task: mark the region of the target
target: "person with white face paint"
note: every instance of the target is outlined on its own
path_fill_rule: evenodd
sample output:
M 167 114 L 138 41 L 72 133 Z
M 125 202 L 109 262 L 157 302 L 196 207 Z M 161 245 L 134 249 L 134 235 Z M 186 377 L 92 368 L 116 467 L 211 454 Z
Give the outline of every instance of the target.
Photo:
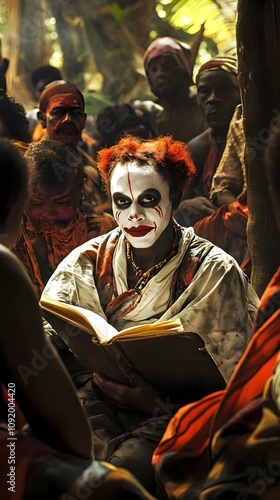
M 206 348 L 216 363 L 226 382 L 229 378 L 246 347 L 251 335 L 253 314 L 258 304 L 258 298 L 234 259 L 208 241 L 196 236 L 192 228 L 183 228 L 173 219 L 173 213 L 180 201 L 181 194 L 196 172 L 185 144 L 174 140 L 169 136 L 145 140 L 126 135 L 117 145 L 99 152 L 98 167 L 112 198 L 113 213 L 119 227 L 105 235 L 93 239 L 72 251 L 59 265 L 45 287 L 43 294 L 63 302 L 74 304 L 94 311 L 119 330 L 129 326 L 180 317 L 184 330 L 197 333 L 203 340 Z M 154 450 L 161 437 L 168 422 L 178 407 L 178 402 L 164 399 L 157 389 L 138 376 L 136 388 L 118 384 L 96 373 L 90 376 L 81 394 L 92 424 L 95 453 L 96 457 L 131 470 L 150 492 L 155 493 L 155 482 L 151 459 Z M 187 402 L 193 401 L 193 395 L 186 394 L 181 397 Z

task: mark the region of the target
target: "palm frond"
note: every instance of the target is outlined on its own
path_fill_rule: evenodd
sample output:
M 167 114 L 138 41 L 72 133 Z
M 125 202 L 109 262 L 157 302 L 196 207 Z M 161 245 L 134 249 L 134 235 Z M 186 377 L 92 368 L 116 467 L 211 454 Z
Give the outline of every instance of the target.
M 166 15 L 165 19 L 177 28 L 181 28 L 190 34 L 196 33 L 200 28 L 201 24 L 205 22 L 205 26 L 204 37 L 212 39 L 215 43 L 220 54 L 227 54 L 236 55 L 235 31 L 236 15 L 237 0 L 171 0 L 160 0 L 160 4 Z

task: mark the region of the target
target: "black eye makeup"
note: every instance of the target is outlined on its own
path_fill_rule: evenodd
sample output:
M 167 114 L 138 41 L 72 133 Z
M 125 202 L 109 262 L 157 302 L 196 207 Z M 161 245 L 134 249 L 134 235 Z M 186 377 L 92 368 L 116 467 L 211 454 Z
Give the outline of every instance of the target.
M 139 194 L 138 200 L 139 204 L 144 207 L 153 207 L 157 205 L 160 201 L 161 199 L 161 195 L 159 191 L 155 189 L 150 189 L 143 191 L 140 196 Z
M 143 207 L 147 208 L 151 208 L 155 206 L 159 203 L 161 199 L 161 195 L 159 191 L 155 189 L 147 189 L 140 194 L 137 201 Z M 130 206 L 132 202 L 131 198 L 121 193 L 117 192 L 113 194 L 113 200 L 116 207 L 120 209 L 125 209 Z
M 117 192 L 113 194 L 113 200 L 116 207 L 120 209 L 124 209 L 128 208 L 131 204 L 132 202 L 131 198 L 128 197 L 120 193 Z

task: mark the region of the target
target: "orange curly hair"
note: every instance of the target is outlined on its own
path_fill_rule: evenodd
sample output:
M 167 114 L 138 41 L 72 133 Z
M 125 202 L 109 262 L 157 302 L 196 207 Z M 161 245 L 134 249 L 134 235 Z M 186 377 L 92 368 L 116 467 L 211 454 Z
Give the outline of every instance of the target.
M 185 143 L 173 140 L 172 136 L 162 136 L 155 139 L 141 140 L 141 139 L 130 135 L 126 135 L 115 145 L 109 148 L 105 148 L 99 151 L 98 155 L 97 166 L 109 192 L 109 185 L 112 172 L 118 163 L 125 164 L 132 161 L 137 163 L 139 166 L 143 165 L 152 164 L 160 175 L 169 185 L 171 194 L 178 191 L 182 192 L 191 181 L 196 172 L 195 166 Z

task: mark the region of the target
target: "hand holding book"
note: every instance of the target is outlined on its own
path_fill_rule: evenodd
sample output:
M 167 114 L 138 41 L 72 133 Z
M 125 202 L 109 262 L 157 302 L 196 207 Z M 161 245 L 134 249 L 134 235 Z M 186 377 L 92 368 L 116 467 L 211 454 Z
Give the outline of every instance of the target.
M 93 383 L 99 388 L 103 394 L 117 402 L 120 406 L 125 407 L 151 415 L 157 414 L 157 416 L 164 413 L 169 410 L 164 408 L 164 403 L 161 399 L 161 395 L 156 387 L 151 385 L 142 377 L 138 374 L 134 373 L 133 379 L 135 387 L 131 387 L 127 385 L 117 383 L 102 376 L 98 373 L 93 373 Z

